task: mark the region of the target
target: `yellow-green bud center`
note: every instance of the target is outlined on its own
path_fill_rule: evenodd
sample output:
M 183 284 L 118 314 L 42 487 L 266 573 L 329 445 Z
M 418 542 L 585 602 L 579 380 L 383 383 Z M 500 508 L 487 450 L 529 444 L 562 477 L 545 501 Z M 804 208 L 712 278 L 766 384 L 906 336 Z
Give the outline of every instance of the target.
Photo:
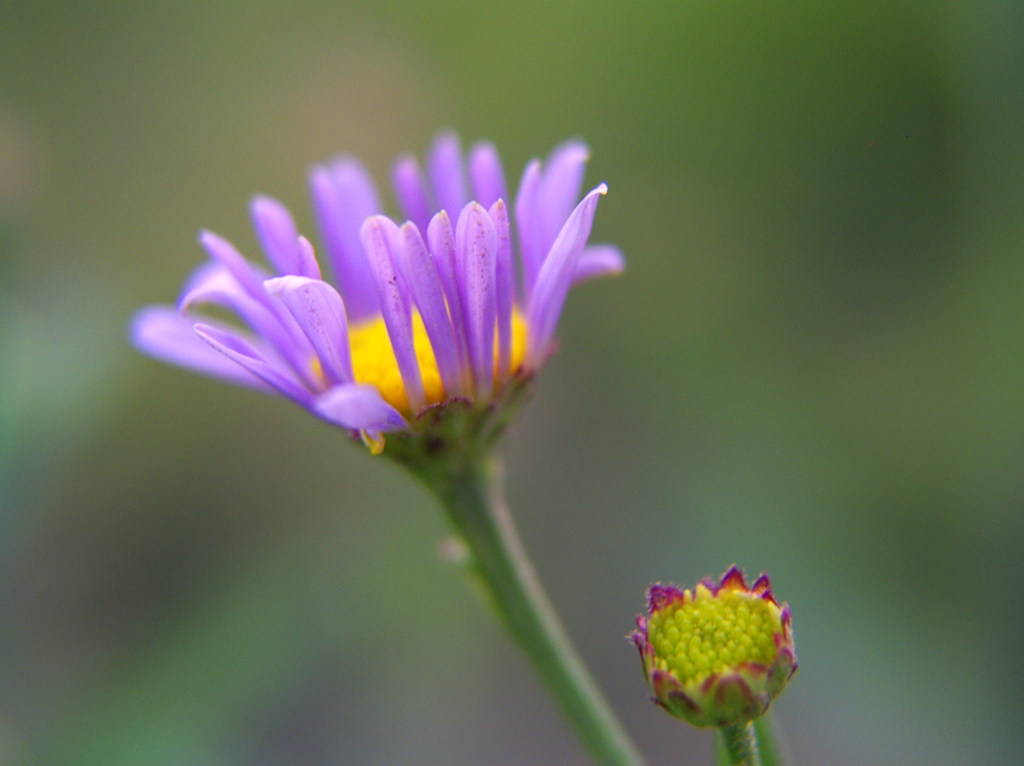
M 654 654 L 655 667 L 673 674 L 683 687 L 697 686 L 710 675 L 731 671 L 744 663 L 757 663 L 768 667 L 774 659 L 777 651 L 772 634 L 782 632 L 781 611 L 777 605 L 750 592 L 739 588 L 721 588 L 715 596 L 703 585 L 698 585 L 694 592 L 685 589 L 682 597 L 653 612 L 647 619 L 647 637 Z

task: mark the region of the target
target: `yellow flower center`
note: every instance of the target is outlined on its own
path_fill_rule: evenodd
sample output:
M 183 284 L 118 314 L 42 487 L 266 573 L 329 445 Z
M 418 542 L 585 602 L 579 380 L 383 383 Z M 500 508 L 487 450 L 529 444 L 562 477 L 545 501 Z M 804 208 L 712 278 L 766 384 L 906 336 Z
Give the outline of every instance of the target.
M 379 317 L 349 327 L 349 342 L 353 373 L 356 382 L 373 385 L 379 391 L 383 399 L 405 415 L 411 414 L 405 390 L 384 321 Z M 424 324 L 418 312 L 413 310 L 412 322 L 414 347 L 424 389 L 427 404 L 439 403 L 447 398 Z M 522 363 L 525 353 L 527 329 L 525 319 L 515 307 L 512 314 L 512 342 L 510 372 L 516 371 Z M 506 381 L 497 379 L 497 343 L 495 343 L 495 389 Z
M 772 634 L 782 633 L 781 612 L 777 605 L 741 588 L 722 588 L 715 597 L 704 585 L 697 585 L 695 593 L 687 589 L 682 600 L 678 600 L 651 614 L 647 621 L 648 641 L 653 649 L 656 667 L 672 673 L 683 686 L 698 686 L 710 675 L 727 672 L 748 661 L 769 666 L 777 654 Z

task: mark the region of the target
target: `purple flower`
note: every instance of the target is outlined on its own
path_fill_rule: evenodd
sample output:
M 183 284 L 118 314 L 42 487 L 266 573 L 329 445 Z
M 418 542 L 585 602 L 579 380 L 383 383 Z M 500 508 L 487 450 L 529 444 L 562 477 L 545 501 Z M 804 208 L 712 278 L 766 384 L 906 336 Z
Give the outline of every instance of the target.
M 274 199 L 259 195 L 251 203 L 252 223 L 271 270 L 249 263 L 227 240 L 203 230 L 198 239 L 210 258 L 189 277 L 176 307 L 151 305 L 138 313 L 130 325 L 134 345 L 153 357 L 252 388 L 286 396 L 330 423 L 361 433 L 374 452 L 384 447 L 380 433 L 406 429 L 426 407 L 455 399 L 487 406 L 514 377 L 528 377 L 545 362 L 568 287 L 581 280 L 622 271 L 623 259 L 617 248 L 606 245 L 586 246 L 599 196 L 607 192 L 603 183 L 578 200 L 587 156 L 586 146 L 573 140 L 556 148 L 543 163 L 535 159 L 526 166 L 511 215 L 501 163 L 492 144 L 478 143 L 465 158 L 456 135 L 446 132 L 434 141 L 424 172 L 413 157 L 400 157 L 392 172 L 396 198 L 407 222 L 400 225 L 384 216 L 372 179 L 356 159 L 344 156 L 311 170 L 310 183 L 313 207 L 333 281 L 324 278 L 310 241 L 299 235 L 289 211 Z M 205 305 L 229 310 L 241 324 L 230 324 L 194 312 Z M 519 248 L 519 272 L 513 264 L 513 240 Z

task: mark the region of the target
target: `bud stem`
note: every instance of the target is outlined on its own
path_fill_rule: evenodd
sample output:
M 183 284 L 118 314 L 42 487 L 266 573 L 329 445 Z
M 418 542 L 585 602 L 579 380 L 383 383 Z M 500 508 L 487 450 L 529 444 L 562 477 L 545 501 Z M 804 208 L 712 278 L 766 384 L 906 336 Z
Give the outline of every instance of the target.
M 761 759 L 762 766 L 786 766 L 790 760 L 784 740 L 774 718 L 773 710 L 768 710 L 765 714 L 753 721 L 757 740 L 758 752 Z
M 504 623 L 533 664 L 585 746 L 599 765 L 606 766 L 643 766 L 644 760 L 620 724 L 578 656 L 539 581 L 521 543 L 503 497 L 500 463 L 479 457 L 454 461 L 409 461 L 405 464 L 433 490 L 441 501 L 452 523 L 472 554 L 471 565 L 482 581 Z
M 720 728 L 721 740 L 727 758 L 725 762 L 733 766 L 763 766 L 759 755 L 756 735 L 753 722 L 728 726 Z

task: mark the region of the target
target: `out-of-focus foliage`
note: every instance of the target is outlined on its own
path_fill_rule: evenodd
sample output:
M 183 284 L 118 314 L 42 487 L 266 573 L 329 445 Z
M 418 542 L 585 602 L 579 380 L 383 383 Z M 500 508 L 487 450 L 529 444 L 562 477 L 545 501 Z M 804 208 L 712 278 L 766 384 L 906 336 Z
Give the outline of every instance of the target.
M 520 657 L 436 549 L 446 532 L 429 497 L 409 479 L 294 407 L 141 359 L 126 346 L 123 324 L 138 305 L 171 299 L 201 255 L 193 234 L 205 225 L 256 255 L 245 204 L 257 191 L 281 198 L 313 239 L 304 176 L 309 165 L 342 151 L 360 155 L 384 185 L 392 156 L 422 149 L 441 126 L 497 143 L 513 185 L 525 160 L 576 134 L 592 145 L 588 183 L 610 183 L 592 238 L 620 244 L 629 259 L 625 276 L 574 290 L 561 326 L 562 348 L 506 444 L 510 500 L 538 567 L 580 648 L 652 763 L 709 762 L 710 739 L 671 722 L 650 705 L 627 632 L 649 581 L 692 581 L 737 562 L 771 577 L 797 613 L 801 670 L 776 706 L 797 764 L 1013 763 L 1024 718 L 1017 681 L 1024 673 L 1024 481 L 1024 7 L 1019 3 L 656 3 L 69 3 L 12 1 L 0 13 L 0 762 L 7 764 L 582 764 L 586 761 Z

